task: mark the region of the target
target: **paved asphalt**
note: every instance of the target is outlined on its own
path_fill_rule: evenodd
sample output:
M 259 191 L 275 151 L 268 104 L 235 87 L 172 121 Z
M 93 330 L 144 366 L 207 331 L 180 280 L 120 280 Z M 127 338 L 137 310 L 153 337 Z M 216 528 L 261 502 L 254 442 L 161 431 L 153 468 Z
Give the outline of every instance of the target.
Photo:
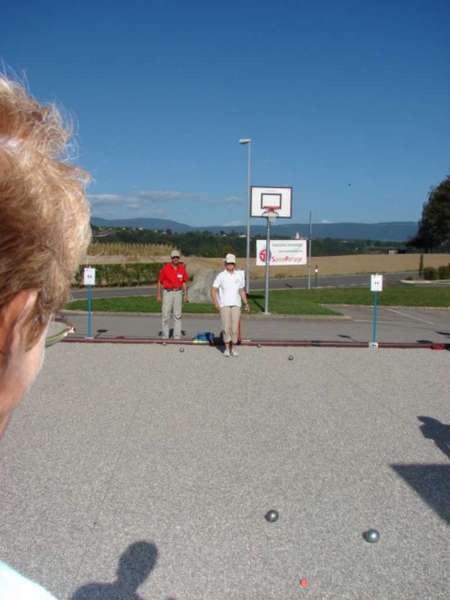
M 253 340 L 307 340 L 369 342 L 372 334 L 372 308 L 361 306 L 335 306 L 334 309 L 343 315 L 335 318 L 252 316 L 242 316 L 242 338 Z M 429 309 L 380 307 L 378 319 L 377 338 L 378 342 L 399 342 L 403 343 L 430 342 L 450 343 L 450 309 Z M 93 336 L 104 338 L 122 336 L 136 338 L 158 338 L 161 327 L 161 319 L 159 315 L 120 315 L 114 316 L 94 313 L 93 320 Z M 221 329 L 219 317 L 215 315 L 184 315 L 182 322 L 183 329 L 186 334 L 185 339 L 191 339 L 200 332 L 211 331 L 218 336 Z M 76 331 L 73 337 L 85 337 L 87 333 L 87 315 L 66 313 L 66 319 L 75 326 Z
M 426 350 L 299 349 L 242 347 L 240 357 L 227 359 L 213 348 L 187 346 L 182 354 L 176 346 L 58 344 L 48 349 L 43 373 L 17 412 L 0 446 L 0 557 L 39 582 L 62 600 L 298 600 L 449 600 L 450 454 L 449 353 Z M 369 528 L 377 528 L 382 536 L 377 544 L 366 543 L 361 534 Z M 270 508 L 279 511 L 279 520 L 269 524 L 263 517 Z M 308 588 L 299 587 L 300 578 L 307 578 Z
M 311 277 L 311 287 L 346 287 L 368 285 L 370 276 L 366 273 L 361 275 L 342 275 L 318 277 L 317 282 L 314 277 Z M 134 295 L 132 296 L 146 295 L 150 294 L 154 295 L 157 288 L 153 285 L 151 286 L 124 288 L 93 288 L 93 298 L 104 298 Z M 299 277 L 297 278 L 274 278 L 270 280 L 270 289 L 303 288 L 307 288 L 309 280 L 305 277 Z M 417 273 L 409 272 L 402 272 L 400 273 L 389 273 L 384 275 L 384 280 L 385 284 L 397 284 L 403 279 L 407 277 L 417 277 Z M 86 289 L 73 289 L 71 293 L 73 299 L 86 298 Z M 264 279 L 256 279 L 251 282 L 252 290 L 264 290 Z

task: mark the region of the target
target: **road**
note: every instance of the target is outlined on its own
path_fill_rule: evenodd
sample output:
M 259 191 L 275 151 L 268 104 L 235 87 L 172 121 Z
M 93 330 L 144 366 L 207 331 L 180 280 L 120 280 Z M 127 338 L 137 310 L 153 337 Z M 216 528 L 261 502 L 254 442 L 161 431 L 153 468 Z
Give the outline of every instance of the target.
M 372 308 L 368 306 L 334 306 L 335 310 L 341 314 L 337 317 L 284 317 L 256 315 L 242 316 L 242 338 L 255 341 L 272 340 L 281 341 L 302 340 L 352 342 L 370 342 L 372 326 Z M 377 340 L 381 342 L 394 343 L 450 343 L 450 313 L 449 309 L 401 308 L 380 306 L 379 313 Z M 104 339 L 118 337 L 148 339 L 158 339 L 161 328 L 161 318 L 159 314 L 139 315 L 128 314 L 114 315 L 94 313 L 93 320 L 94 337 Z M 192 339 L 199 331 L 212 331 L 218 336 L 221 328 L 218 315 L 183 315 L 183 328 L 186 340 Z M 87 314 L 66 313 L 66 319 L 76 327 L 75 337 L 84 338 L 87 334 Z
M 357 275 L 338 275 L 318 277 L 317 283 L 313 276 L 311 280 L 312 287 L 346 287 L 368 285 L 369 281 L 369 274 L 359 274 Z M 94 288 L 93 293 L 93 298 L 104 298 L 149 295 L 154 295 L 156 290 L 156 285 L 149 285 L 151 286 L 119 288 Z M 308 282 L 307 277 L 299 277 L 295 278 L 271 278 L 270 283 L 270 289 L 301 289 L 307 288 Z M 385 284 L 397 284 L 403 279 L 407 277 L 417 277 L 417 273 L 413 272 L 398 272 L 383 275 Z M 73 289 L 71 293 L 73 299 L 86 298 L 86 289 Z M 251 283 L 253 290 L 264 290 L 264 279 L 254 279 Z

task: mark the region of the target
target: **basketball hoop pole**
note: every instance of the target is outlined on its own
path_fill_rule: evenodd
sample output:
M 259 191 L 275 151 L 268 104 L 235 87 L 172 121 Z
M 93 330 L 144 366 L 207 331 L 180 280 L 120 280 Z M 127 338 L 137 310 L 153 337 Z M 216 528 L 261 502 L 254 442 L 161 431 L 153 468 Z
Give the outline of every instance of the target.
M 266 216 L 267 221 L 266 236 L 266 254 L 265 277 L 265 303 L 264 314 L 269 316 L 269 290 L 270 268 L 270 235 L 271 219 L 274 215 L 269 211 Z

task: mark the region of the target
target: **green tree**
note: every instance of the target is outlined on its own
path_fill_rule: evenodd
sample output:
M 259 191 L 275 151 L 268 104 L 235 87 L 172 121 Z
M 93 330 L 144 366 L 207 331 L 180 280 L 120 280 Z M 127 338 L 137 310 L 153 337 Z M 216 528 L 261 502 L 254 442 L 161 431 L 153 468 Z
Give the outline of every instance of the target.
M 444 250 L 450 247 L 450 176 L 449 176 L 430 192 L 428 200 L 424 205 L 417 235 L 408 242 L 408 246 L 424 249 L 427 252 L 438 249 Z

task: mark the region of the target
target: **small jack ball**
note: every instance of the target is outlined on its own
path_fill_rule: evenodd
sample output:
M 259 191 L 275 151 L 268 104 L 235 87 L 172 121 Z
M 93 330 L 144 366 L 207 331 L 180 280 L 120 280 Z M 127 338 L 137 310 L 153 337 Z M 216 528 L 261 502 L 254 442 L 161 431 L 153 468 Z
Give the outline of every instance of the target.
M 271 523 L 277 521 L 279 517 L 279 513 L 275 510 L 270 510 L 266 513 L 265 518 L 266 520 Z
M 380 534 L 377 530 L 373 529 L 369 529 L 368 531 L 364 532 L 363 536 L 366 541 L 370 543 L 374 543 L 378 542 L 380 538 Z
M 305 590 L 308 586 L 308 580 L 305 578 L 301 578 L 299 582 L 300 587 L 304 588 Z
M 184 348 L 182 347 L 180 347 L 179 352 L 184 352 Z
M 294 361 L 294 356 L 293 355 L 289 355 L 288 360 L 292 361 L 293 359 Z

